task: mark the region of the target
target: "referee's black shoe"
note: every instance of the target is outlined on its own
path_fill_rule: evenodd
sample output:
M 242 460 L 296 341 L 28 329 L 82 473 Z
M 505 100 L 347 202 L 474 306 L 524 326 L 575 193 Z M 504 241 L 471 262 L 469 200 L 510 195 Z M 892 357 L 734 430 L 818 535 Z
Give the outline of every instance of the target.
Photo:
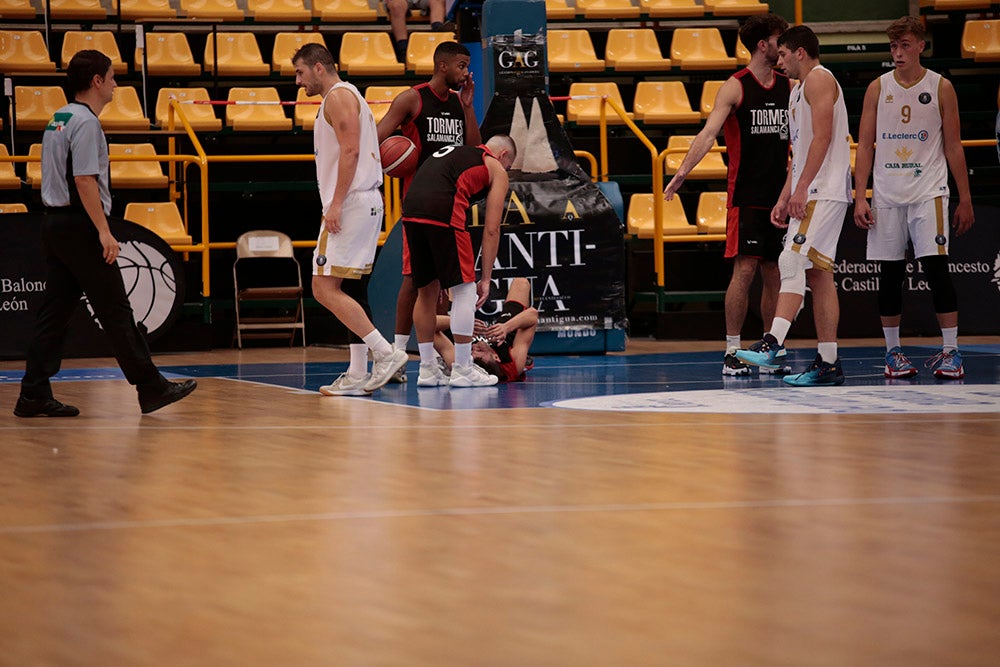
M 189 379 L 179 382 L 168 382 L 154 391 L 139 390 L 139 401 L 142 414 L 147 414 L 180 400 L 190 394 L 197 386 L 196 380 Z
M 74 417 L 79 415 L 79 409 L 73 406 L 64 404 L 52 397 L 40 399 L 32 399 L 21 395 L 18 400 L 14 409 L 15 416 L 27 418 L 43 416 L 54 417 Z

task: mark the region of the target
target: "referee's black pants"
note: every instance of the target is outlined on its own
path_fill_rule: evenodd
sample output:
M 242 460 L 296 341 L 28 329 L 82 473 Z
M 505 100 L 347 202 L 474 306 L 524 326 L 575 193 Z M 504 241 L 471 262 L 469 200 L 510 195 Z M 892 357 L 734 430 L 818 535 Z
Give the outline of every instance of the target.
M 70 320 L 79 303 L 81 294 L 86 294 L 92 308 L 108 338 L 119 365 L 128 381 L 142 390 L 156 390 L 166 382 L 152 361 L 146 340 L 136 325 L 118 265 L 105 263 L 97 230 L 85 212 L 47 212 L 42 223 L 42 244 L 47 267 L 46 287 L 27 354 L 25 375 L 22 381 L 21 392 L 26 398 L 41 399 L 53 397 L 49 379 L 59 371 Z

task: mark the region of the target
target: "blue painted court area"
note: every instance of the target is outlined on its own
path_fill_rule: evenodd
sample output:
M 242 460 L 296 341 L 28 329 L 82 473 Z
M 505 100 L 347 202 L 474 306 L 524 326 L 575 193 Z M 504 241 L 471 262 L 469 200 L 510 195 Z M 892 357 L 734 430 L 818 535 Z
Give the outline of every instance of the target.
M 962 347 L 966 377 L 958 381 L 936 380 L 922 363 L 938 351 L 933 347 L 907 347 L 906 352 L 922 372 L 912 380 L 888 380 L 883 377 L 884 349 L 841 347 L 840 354 L 847 381 L 843 388 L 791 388 L 775 376 L 723 377 L 721 352 L 600 356 L 539 356 L 526 382 L 471 389 L 417 388 L 417 361 L 409 362 L 407 384 L 389 385 L 369 397 L 340 397 L 327 400 L 366 400 L 435 410 L 552 407 L 558 408 L 672 412 L 809 412 L 818 413 L 923 412 L 1000 412 L 1000 345 Z M 306 363 L 168 366 L 161 368 L 168 377 L 214 377 L 281 387 L 313 393 L 345 371 L 348 363 Z M 117 368 L 64 370 L 55 378 L 60 381 L 122 379 Z M 789 350 L 788 363 L 796 372 L 806 367 L 816 352 L 811 349 Z M 19 382 L 21 372 L 0 372 L 0 382 Z

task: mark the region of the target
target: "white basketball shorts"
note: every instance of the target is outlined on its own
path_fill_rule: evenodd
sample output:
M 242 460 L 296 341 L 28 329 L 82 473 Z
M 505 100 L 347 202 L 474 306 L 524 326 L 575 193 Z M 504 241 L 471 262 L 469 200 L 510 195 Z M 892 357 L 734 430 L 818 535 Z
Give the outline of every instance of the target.
M 330 235 L 322 221 L 317 244 L 313 257 L 313 275 L 324 275 L 345 278 L 357 278 L 371 272 L 384 217 L 384 202 L 381 189 L 349 192 L 343 206 L 340 232 Z
M 874 261 L 896 261 L 904 259 L 908 241 L 912 241 L 916 258 L 947 254 L 950 234 L 947 219 L 947 206 L 943 196 L 921 202 L 899 207 L 873 208 L 872 212 L 875 223 L 868 231 L 867 242 L 867 259 Z
M 805 216 L 801 219 L 791 218 L 785 238 L 784 248 L 803 255 L 812 263 L 806 268 L 815 268 L 826 271 L 832 271 L 841 232 L 849 204 L 845 202 L 828 200 L 814 200 L 807 202 Z

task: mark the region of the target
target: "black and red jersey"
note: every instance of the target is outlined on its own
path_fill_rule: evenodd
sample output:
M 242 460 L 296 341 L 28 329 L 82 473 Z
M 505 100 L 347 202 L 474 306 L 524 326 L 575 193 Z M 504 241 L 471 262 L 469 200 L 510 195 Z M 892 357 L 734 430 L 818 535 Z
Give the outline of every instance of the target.
M 483 197 L 488 189 L 490 182 L 489 171 L 485 160 L 494 158 L 485 146 L 463 146 L 446 146 L 432 154 L 418 169 L 402 203 L 402 219 L 407 221 L 453 227 L 464 231 L 467 210 L 472 202 Z
M 449 90 L 445 99 L 440 98 L 429 84 L 426 82 L 413 87 L 420 99 L 420 107 L 413 119 L 401 126 L 402 134 L 413 142 L 418 152 L 418 167 L 432 154 L 443 147 L 451 145 L 463 145 L 465 141 L 465 112 L 457 93 Z M 404 194 L 413 177 L 404 179 Z

